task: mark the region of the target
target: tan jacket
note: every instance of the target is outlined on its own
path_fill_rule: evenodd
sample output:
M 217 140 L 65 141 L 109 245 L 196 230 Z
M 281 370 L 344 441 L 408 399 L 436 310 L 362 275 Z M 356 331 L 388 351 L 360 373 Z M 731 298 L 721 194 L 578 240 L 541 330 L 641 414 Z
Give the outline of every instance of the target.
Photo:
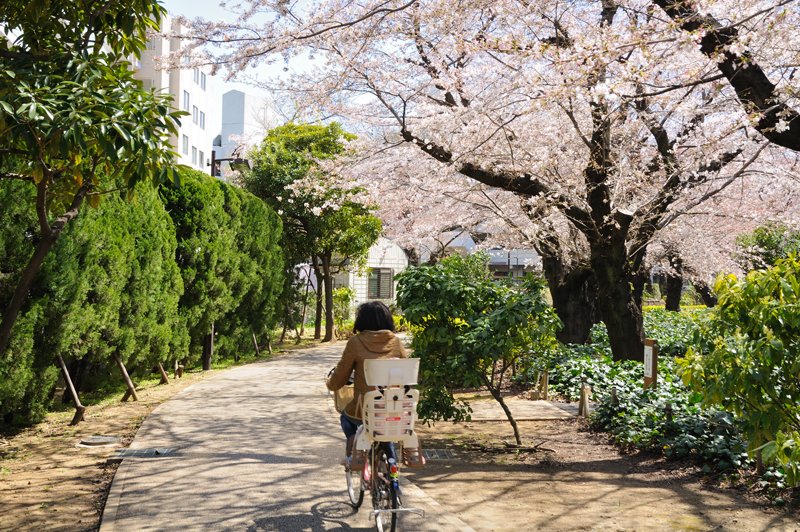
M 328 389 L 335 391 L 345 386 L 351 373 L 355 370 L 354 391 L 354 398 L 345 408 L 344 412 L 350 417 L 356 419 L 362 419 L 362 408 L 363 396 L 366 392 L 376 389 L 366 385 L 364 366 L 364 360 L 369 359 L 398 358 L 407 358 L 406 353 L 399 338 L 392 332 L 388 330 L 362 331 L 348 340 L 340 360 L 334 372 L 326 382 Z

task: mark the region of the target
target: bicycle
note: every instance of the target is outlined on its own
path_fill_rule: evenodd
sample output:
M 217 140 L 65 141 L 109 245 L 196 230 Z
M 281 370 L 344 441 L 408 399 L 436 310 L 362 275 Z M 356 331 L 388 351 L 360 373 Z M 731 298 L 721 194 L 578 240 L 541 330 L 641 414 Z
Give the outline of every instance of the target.
M 364 421 L 356 434 L 350 461 L 345 466 L 348 496 L 353 507 L 357 510 L 363 503 L 365 492 L 369 491 L 372 504 L 372 514 L 379 532 L 396 530 L 399 513 L 413 513 L 424 517 L 424 510 L 403 507 L 401 489 L 399 483 L 399 467 L 391 445 L 395 443 L 403 443 L 405 462 L 412 460 L 410 449 L 420 449 L 414 428 L 419 392 L 411 388 L 417 381 L 419 359 L 380 359 L 365 361 L 365 374 L 369 385 L 376 386 L 376 390 L 365 394 L 363 402 Z
M 376 522 L 376 528 L 379 532 L 388 531 L 395 532 L 397 521 L 397 513 L 403 511 L 409 511 L 413 509 L 402 509 L 401 492 L 399 484 L 399 471 L 395 459 L 389 457 L 389 453 L 384 445 L 374 441 L 366 455 L 366 459 L 360 468 L 353 468 L 350 462 L 345 466 L 348 494 L 352 506 L 357 510 L 363 504 L 365 492 L 369 491 L 373 509 L 372 515 Z

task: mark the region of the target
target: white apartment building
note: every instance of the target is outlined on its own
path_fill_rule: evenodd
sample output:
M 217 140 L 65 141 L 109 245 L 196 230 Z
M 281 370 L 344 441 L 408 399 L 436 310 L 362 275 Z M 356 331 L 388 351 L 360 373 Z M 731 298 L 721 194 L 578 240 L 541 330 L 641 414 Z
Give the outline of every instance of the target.
M 227 159 L 237 157 L 246 157 L 247 151 L 260 144 L 268 130 L 278 125 L 279 121 L 271 100 L 266 97 L 260 96 L 234 89 L 224 93 L 222 97 L 222 120 L 220 136 L 214 142 L 217 159 Z M 223 177 L 226 173 L 224 165 L 219 168 Z
M 180 49 L 181 41 L 177 38 L 169 39 L 155 36 L 150 38 L 140 60 L 133 61 L 134 76 L 142 81 L 144 88 L 170 94 L 175 108 L 185 111 L 189 114 L 182 117 L 177 137 L 172 138 L 172 147 L 178 154 L 178 162 L 209 174 L 213 142 L 221 128 L 220 98 L 216 89 L 216 80 L 203 68 L 184 68 L 167 71 L 157 69 L 155 59 Z M 162 22 L 162 31 L 168 28 L 175 33 L 180 33 L 180 26 L 167 15 Z

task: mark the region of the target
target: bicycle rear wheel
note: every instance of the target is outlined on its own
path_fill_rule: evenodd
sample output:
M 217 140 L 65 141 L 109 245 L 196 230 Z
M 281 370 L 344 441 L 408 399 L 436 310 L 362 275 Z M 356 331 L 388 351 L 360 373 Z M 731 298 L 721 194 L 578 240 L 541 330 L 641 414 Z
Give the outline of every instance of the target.
M 376 525 L 377 532 L 395 532 L 397 520 L 397 512 L 388 512 L 385 510 L 396 510 L 400 507 L 399 495 L 394 488 L 392 482 L 388 480 L 388 463 L 384 455 L 382 458 L 380 466 L 381 474 L 373 477 L 372 501 L 374 510 L 378 510 L 375 515 Z
M 362 472 L 352 470 L 349 465 L 345 467 L 348 495 L 352 506 L 357 509 L 361 506 L 364 496 L 364 486 L 362 480 Z

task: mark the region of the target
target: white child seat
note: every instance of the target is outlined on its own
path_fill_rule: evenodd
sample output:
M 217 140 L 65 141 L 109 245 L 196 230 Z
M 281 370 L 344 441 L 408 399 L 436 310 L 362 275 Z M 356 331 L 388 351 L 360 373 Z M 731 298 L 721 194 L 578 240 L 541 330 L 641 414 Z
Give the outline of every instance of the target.
M 367 385 L 384 387 L 395 386 L 416 385 L 418 381 L 418 375 L 420 359 L 416 358 L 391 358 L 387 359 L 368 359 L 364 361 L 365 376 Z
M 417 417 L 416 409 L 419 399 L 419 390 L 405 388 L 416 384 L 418 379 L 419 359 L 383 359 L 365 360 L 365 373 L 367 385 L 378 386 L 383 390 L 377 390 L 366 393 L 363 400 L 363 429 L 357 437 L 356 449 L 368 450 L 372 442 L 401 442 L 405 448 L 416 448 L 420 445 L 414 428 Z

